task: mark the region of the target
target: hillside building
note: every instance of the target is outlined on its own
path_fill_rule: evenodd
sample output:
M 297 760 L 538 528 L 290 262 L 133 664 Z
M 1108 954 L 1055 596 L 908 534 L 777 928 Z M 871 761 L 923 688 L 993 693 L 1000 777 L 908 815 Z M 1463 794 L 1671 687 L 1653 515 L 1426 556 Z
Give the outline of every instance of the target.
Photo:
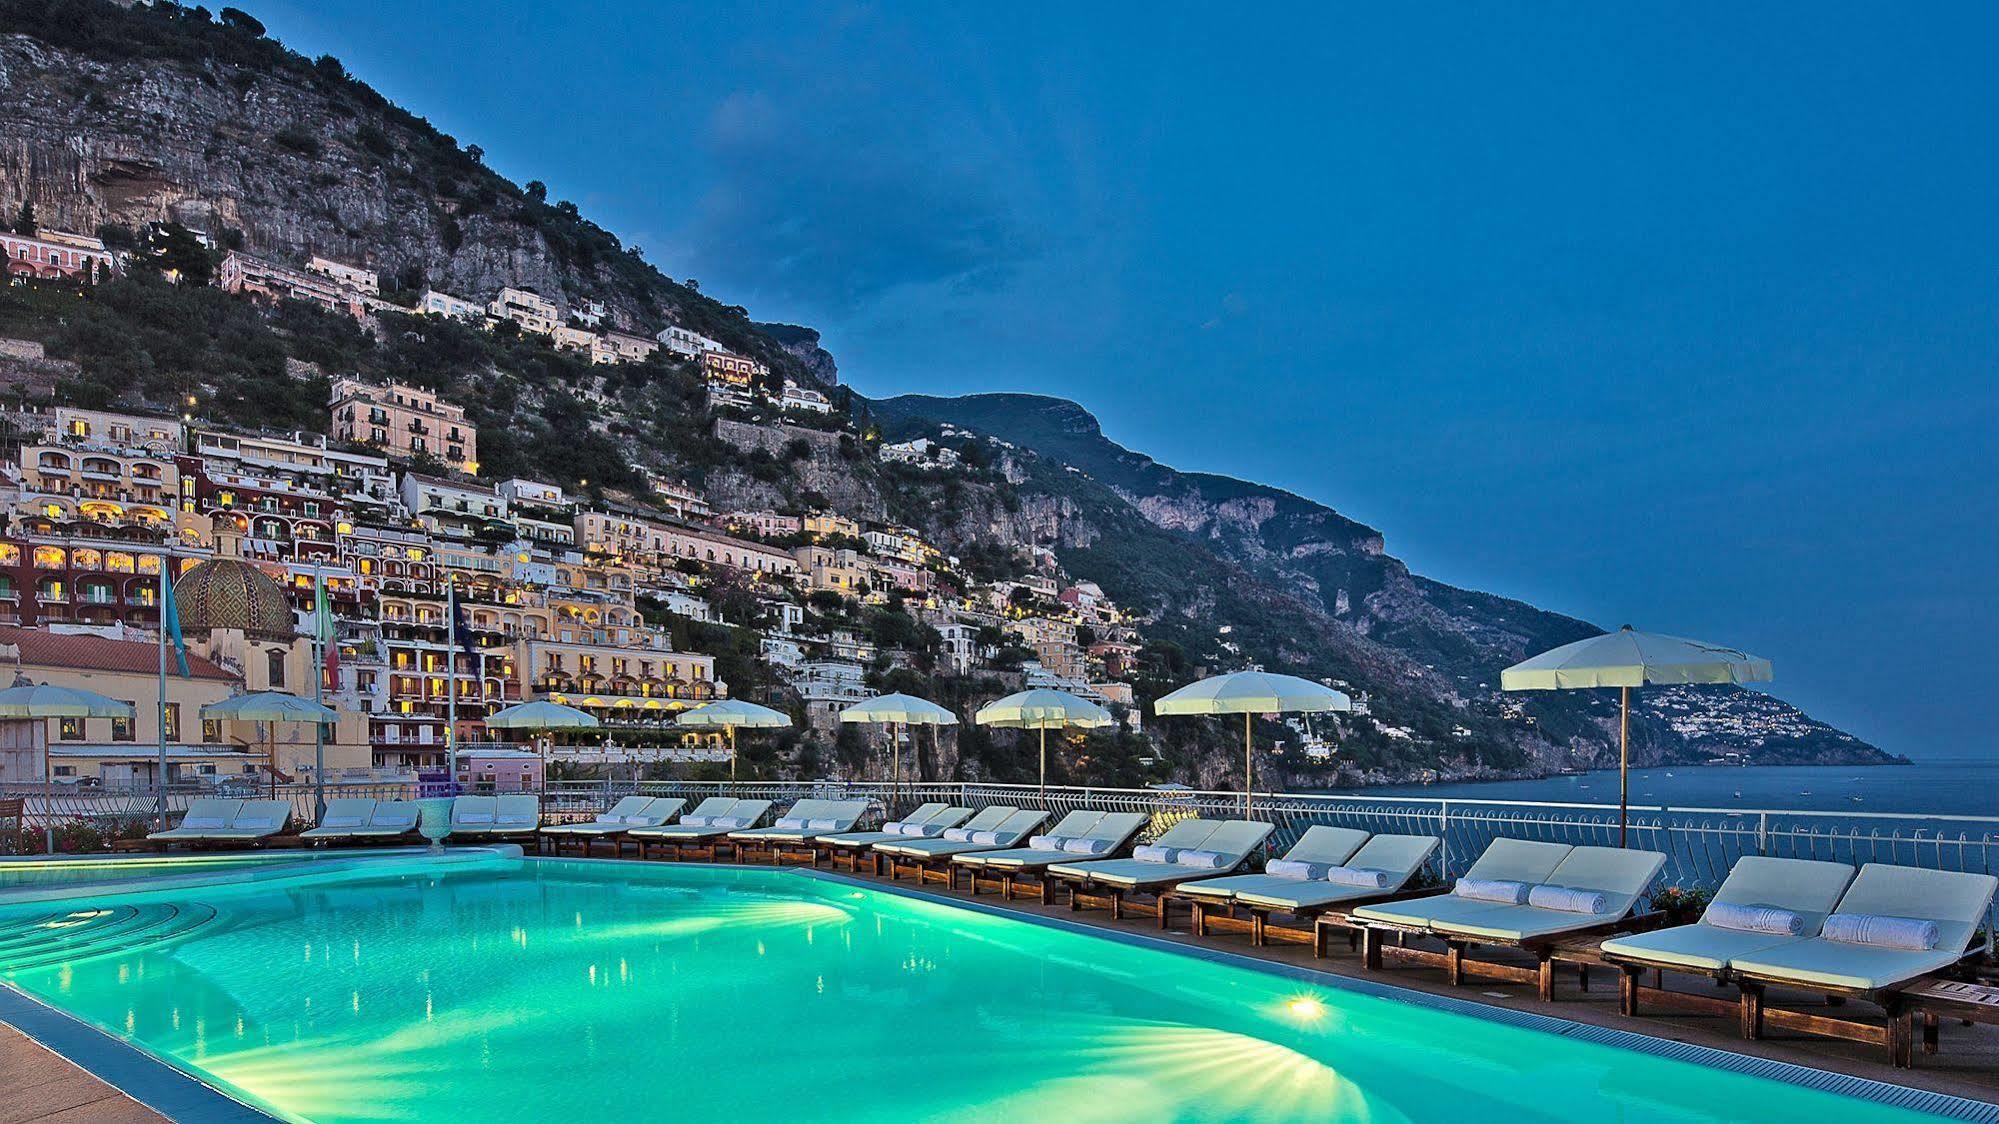
M 456 469 L 470 473 L 477 472 L 477 428 L 466 421 L 464 408 L 441 401 L 436 393 L 403 384 L 376 385 L 352 378 L 340 378 L 333 383 L 330 406 L 331 434 L 337 440 L 373 445 L 399 460 L 430 456 Z

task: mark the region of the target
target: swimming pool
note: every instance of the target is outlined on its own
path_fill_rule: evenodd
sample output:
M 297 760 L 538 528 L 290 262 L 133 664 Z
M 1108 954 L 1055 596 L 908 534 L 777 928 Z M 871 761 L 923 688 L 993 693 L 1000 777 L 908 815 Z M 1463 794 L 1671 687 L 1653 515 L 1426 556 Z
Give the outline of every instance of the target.
M 412 1119 L 496 1122 L 673 1115 L 722 1121 L 1044 1119 L 1434 1121 L 1691 1121 L 1810 1118 L 1817 1124 L 1925 1119 L 1903 1108 L 1460 1012 L 1442 1005 L 1292 978 L 1227 962 L 799 872 L 682 865 L 518 859 L 494 854 L 477 861 L 364 863 L 235 885 L 79 897 L 0 909 L 0 975 L 26 993 L 121 1037 L 248 1103 L 287 1119 L 334 1122 Z

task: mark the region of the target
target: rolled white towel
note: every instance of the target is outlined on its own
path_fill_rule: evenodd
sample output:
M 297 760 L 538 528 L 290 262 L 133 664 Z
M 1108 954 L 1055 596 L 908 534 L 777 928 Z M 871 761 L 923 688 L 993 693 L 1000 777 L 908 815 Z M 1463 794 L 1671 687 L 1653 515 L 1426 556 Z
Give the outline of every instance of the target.
M 704 815 L 685 815 L 679 820 L 680 825 L 704 827 L 709 825 L 711 817 Z
M 999 842 L 998 833 L 994 831 L 986 830 L 971 833 L 969 841 L 976 844 L 993 845 Z
M 1804 918 L 1798 913 L 1774 907 L 1715 902 L 1709 905 L 1702 917 L 1703 923 L 1726 929 L 1764 934 L 1796 936 L 1802 935 L 1804 928 Z
M 1341 866 L 1330 866 L 1320 878 L 1332 884 L 1379 890 L 1387 889 L 1391 879 L 1387 872 L 1372 869 Z
M 1219 853 L 1201 850 L 1182 850 L 1175 861 L 1179 864 L 1210 869 L 1221 869 L 1232 864 L 1230 858 Z
M 746 828 L 754 824 L 754 819 L 750 817 L 718 817 L 710 820 L 709 827 L 733 830 Z
M 1063 844 L 1068 841 L 1062 837 L 1036 834 L 1030 837 L 1028 841 L 1028 846 L 1033 849 L 1042 850 L 1063 850 Z
M 1136 848 L 1133 853 L 1133 857 L 1139 861 L 1163 863 L 1174 863 L 1182 852 L 1180 848 L 1167 847 L 1156 845 L 1143 845 Z
M 1534 885 L 1528 892 L 1527 904 L 1538 908 L 1582 914 L 1603 914 L 1608 906 L 1607 896 L 1603 891 L 1546 884 Z
M 1935 950 L 1941 937 L 1937 921 L 1919 918 L 1843 913 L 1835 913 L 1827 918 L 1822 933 L 1827 940 L 1887 948 L 1922 951 Z
M 905 824 L 900 821 L 892 821 L 883 824 L 881 831 L 886 834 L 893 834 L 898 835 L 905 834 L 904 830 Z
M 940 825 L 920 824 L 906 825 L 903 835 L 924 838 L 934 838 L 942 836 L 947 829 Z
M 1451 891 L 1454 896 L 1475 900 L 1515 905 L 1524 903 L 1528 898 L 1529 885 L 1523 882 L 1499 880 L 1460 878 Z
M 1061 848 L 1064 852 L 1092 856 L 1108 855 L 1112 845 L 1110 840 L 1090 838 L 1075 838 L 1064 841 Z
M 783 817 L 776 822 L 775 826 L 782 829 L 791 830 L 797 830 L 804 829 L 807 825 L 808 821 L 804 819 L 795 817 Z
M 838 820 L 830 818 L 814 818 L 805 821 L 804 830 L 818 832 L 835 831 L 838 827 Z
M 1266 864 L 1265 873 L 1281 878 L 1296 880 L 1319 880 L 1324 879 L 1329 868 L 1328 864 L 1310 862 L 1302 860 L 1276 859 Z
M 942 837 L 946 840 L 960 842 L 970 841 L 973 833 L 969 828 L 949 828 L 942 833 Z

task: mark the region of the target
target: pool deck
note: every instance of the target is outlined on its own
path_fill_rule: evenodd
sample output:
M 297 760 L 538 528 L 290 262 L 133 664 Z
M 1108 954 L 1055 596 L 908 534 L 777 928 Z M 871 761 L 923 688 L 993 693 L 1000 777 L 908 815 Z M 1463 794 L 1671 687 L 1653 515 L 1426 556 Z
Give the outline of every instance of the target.
M 937 898 L 973 901 L 987 909 L 1032 915 L 1340 977 L 1632 1033 L 1990 1103 L 1999 1103 L 1999 1027 L 1944 1021 L 1939 1054 L 1917 1054 L 1915 1069 L 1899 1070 L 1888 1065 L 1877 1047 L 1826 1038 L 1784 1036 L 1780 1031 L 1754 1043 L 1738 1037 L 1733 1020 L 1669 1011 L 1631 1019 L 1618 1013 L 1615 975 L 1599 971 L 1584 992 L 1573 969 L 1558 972 L 1555 1002 L 1540 1003 L 1532 985 L 1474 981 L 1462 987 L 1449 986 L 1441 971 L 1412 967 L 1364 972 L 1360 956 L 1335 941 L 1332 956 L 1318 960 L 1305 945 L 1276 944 L 1258 949 L 1242 934 L 1195 937 L 1183 913 L 1176 912 L 1173 927 L 1162 931 L 1149 916 L 1114 921 L 1102 911 L 1071 911 L 1066 904 L 1046 905 L 1029 899 L 1007 902 L 989 893 L 973 899 L 964 891 L 840 871 L 837 877 Z M 0 1124 L 46 1121 L 148 1124 L 169 1120 L 0 1020 Z M 1700 981 L 1668 976 L 1666 983 L 1675 990 L 1701 991 Z M 1480 955 L 1504 961 L 1504 951 L 1484 948 Z M 598 859 L 605 865 L 636 860 Z M 1856 1003 L 1848 1014 L 1869 1009 Z
M 168 1119 L 37 1043 L 9 1025 L 0 1022 L 0 1073 L 7 1077 L 0 1085 L 0 1124 L 27 1124 L 34 1121 L 55 1124 L 164 1124 Z

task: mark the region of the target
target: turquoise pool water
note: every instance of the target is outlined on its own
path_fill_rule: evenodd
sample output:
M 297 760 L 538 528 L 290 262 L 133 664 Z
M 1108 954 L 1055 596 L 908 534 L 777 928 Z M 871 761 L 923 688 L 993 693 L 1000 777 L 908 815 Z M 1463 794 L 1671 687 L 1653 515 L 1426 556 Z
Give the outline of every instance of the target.
M 0 909 L 0 976 L 280 1117 L 316 1121 L 540 1121 L 630 1119 L 930 1121 L 1295 1120 L 1405 1122 L 1813 1120 L 1814 1124 L 1914 1120 L 1915 1114 L 1850 1098 L 1178 954 L 798 874 L 708 867 L 494 859 L 441 865 L 415 860 L 188 891 L 109 893 Z
M 266 853 L 262 854 L 131 857 L 127 858 L 23 859 L 0 860 L 0 896 L 9 891 L 36 888 L 100 885 L 191 873 L 207 873 L 265 867 L 314 858 L 309 854 Z

